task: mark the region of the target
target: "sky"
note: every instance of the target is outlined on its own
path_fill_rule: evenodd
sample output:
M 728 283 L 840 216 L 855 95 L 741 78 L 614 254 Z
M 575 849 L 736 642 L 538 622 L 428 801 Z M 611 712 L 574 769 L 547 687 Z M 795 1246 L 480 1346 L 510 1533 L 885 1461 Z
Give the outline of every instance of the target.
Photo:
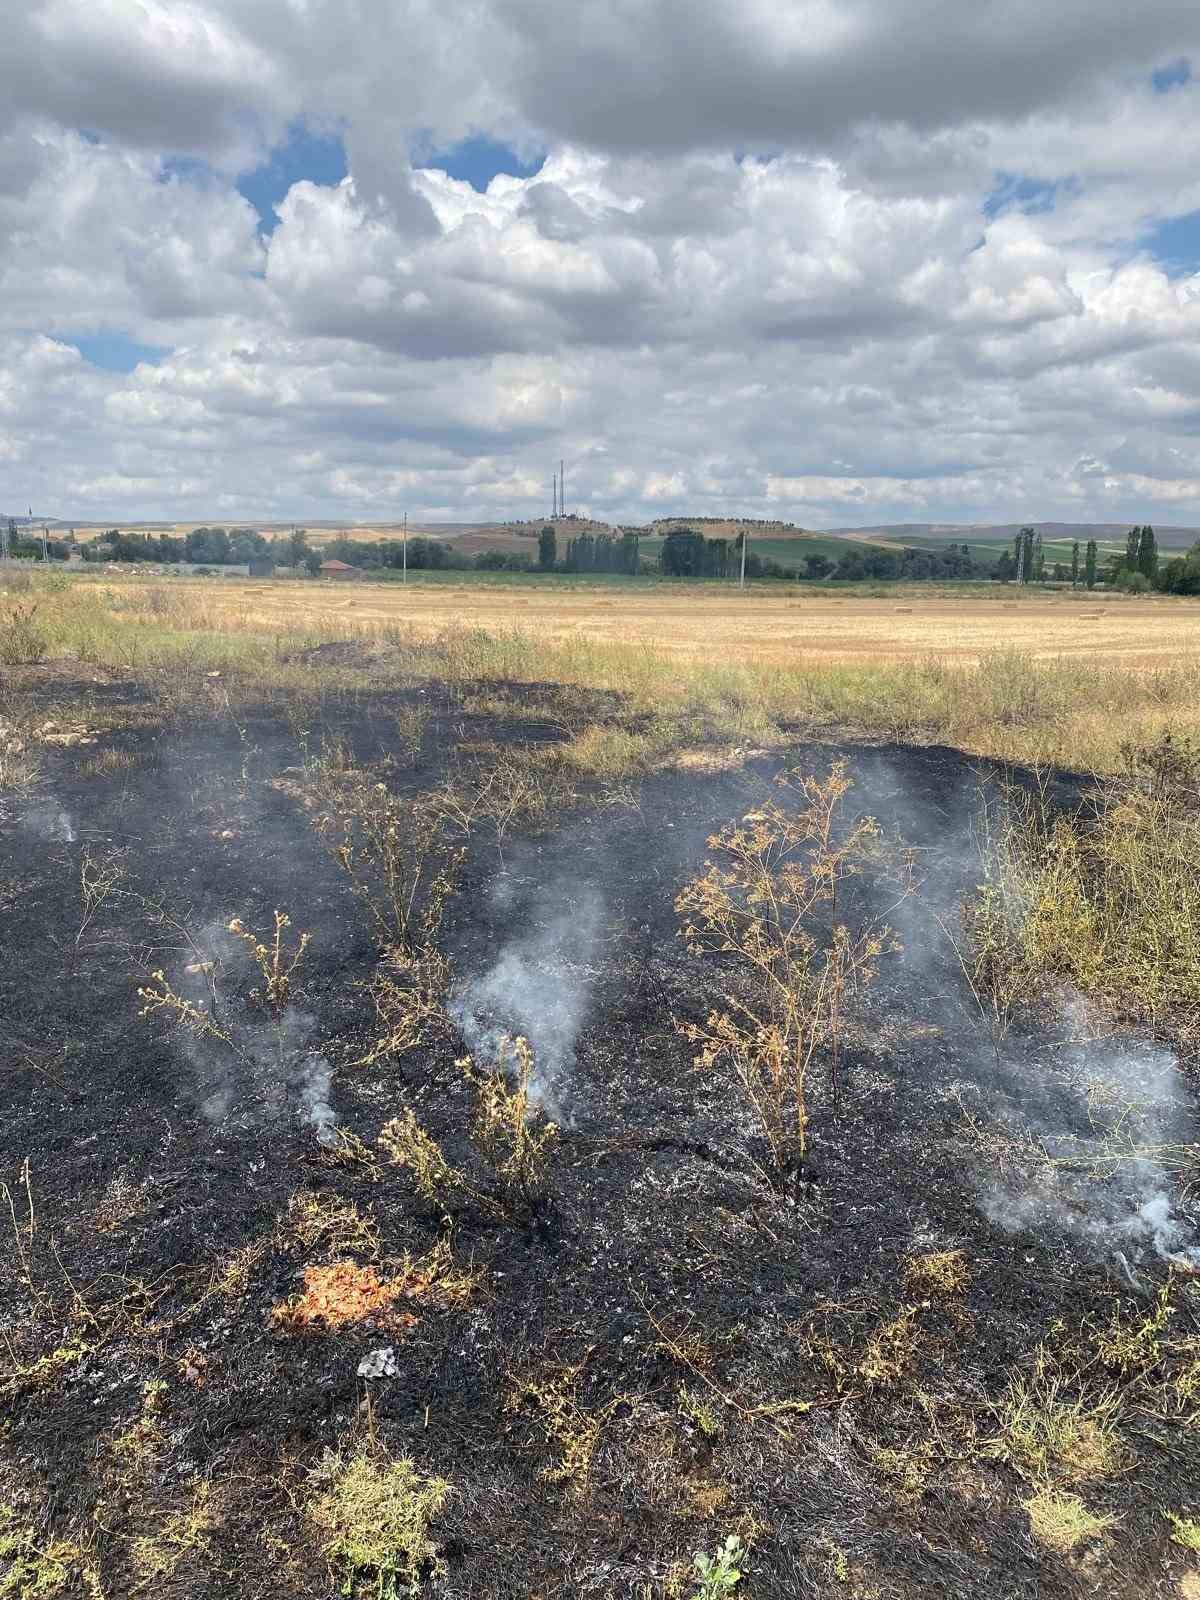
M 683 513 L 778 518 L 813 528 L 907 521 L 1073 520 L 1200 523 L 1200 82 L 1200 5 L 1181 0 L 573 0 L 474 0 L 469 8 L 422 0 L 0 0 L 6 45 L 0 112 L 0 509 L 82 520 L 506 520 L 546 515 L 555 464 L 567 460 L 566 507 L 617 523 Z

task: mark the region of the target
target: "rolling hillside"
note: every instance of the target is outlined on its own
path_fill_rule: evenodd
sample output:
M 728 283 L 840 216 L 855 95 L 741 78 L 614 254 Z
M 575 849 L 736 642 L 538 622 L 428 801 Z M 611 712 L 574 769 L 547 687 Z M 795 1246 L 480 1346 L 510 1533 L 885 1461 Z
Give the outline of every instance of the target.
M 1031 525 L 1041 532 L 1045 545 L 1064 546 L 1069 551 L 1072 541 L 1096 539 L 1102 550 L 1106 545 L 1123 550 L 1130 523 L 1068 523 L 1032 519 L 1027 523 L 981 524 L 910 523 L 836 528 L 828 531 L 831 536 L 840 538 L 863 537 L 879 542 L 899 543 L 929 549 L 947 543 L 967 543 L 972 546 L 999 548 L 1012 542 L 1022 526 Z M 1160 550 L 1187 550 L 1200 539 L 1200 527 L 1159 525 L 1156 521 L 1154 527 Z

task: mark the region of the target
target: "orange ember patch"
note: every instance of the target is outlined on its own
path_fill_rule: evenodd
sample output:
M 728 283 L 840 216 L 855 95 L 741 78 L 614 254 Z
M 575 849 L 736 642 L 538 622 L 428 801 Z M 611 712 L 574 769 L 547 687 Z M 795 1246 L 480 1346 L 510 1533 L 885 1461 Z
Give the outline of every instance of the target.
M 389 1312 L 406 1287 L 404 1279 L 385 1284 L 373 1267 L 357 1267 L 353 1262 L 339 1262 L 331 1265 L 305 1268 L 304 1291 L 297 1297 L 274 1308 L 272 1316 L 276 1324 L 291 1331 L 300 1331 L 318 1326 L 333 1330 L 371 1318 L 387 1321 L 389 1326 L 412 1326 L 417 1319 L 410 1314 L 380 1318 L 379 1313 Z
M 414 1262 L 406 1256 L 398 1274 L 385 1281 L 373 1267 L 360 1267 L 348 1260 L 304 1269 L 304 1292 L 272 1309 L 272 1322 L 285 1331 L 297 1333 L 316 1328 L 332 1330 L 370 1320 L 397 1332 L 414 1326 L 418 1318 L 410 1312 L 396 1309 L 398 1300 L 425 1300 L 449 1309 L 466 1305 L 478 1285 L 477 1274 L 453 1270 L 447 1250 L 435 1249 L 426 1259 Z

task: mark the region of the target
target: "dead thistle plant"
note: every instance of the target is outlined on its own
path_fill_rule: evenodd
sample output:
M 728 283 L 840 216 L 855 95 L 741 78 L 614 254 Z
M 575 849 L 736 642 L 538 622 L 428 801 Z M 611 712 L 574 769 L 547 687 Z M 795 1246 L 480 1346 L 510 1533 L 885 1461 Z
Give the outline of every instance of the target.
M 314 817 L 314 827 L 350 880 L 354 891 L 372 918 L 381 944 L 413 956 L 434 949 L 448 898 L 452 895 L 465 853 L 447 841 L 436 805 L 427 797 L 401 798 L 360 770 L 326 765 L 320 768 L 315 797 L 320 806 Z
M 262 976 L 263 986 L 250 992 L 251 1000 L 260 1001 L 278 1016 L 288 1004 L 292 975 L 302 959 L 312 936 L 306 932 L 301 934 L 295 947 L 289 951 L 284 948 L 283 935 L 291 925 L 290 917 L 276 909 L 274 916 L 274 928 L 271 943 L 266 945 L 258 936 L 246 929 L 240 919 L 234 917 L 228 925 L 229 931 L 242 941 Z
M 72 971 L 77 966 L 84 940 L 109 899 L 120 892 L 126 869 L 120 851 L 95 852 L 90 845 L 84 845 L 80 862 L 80 886 L 81 908 L 80 920 L 73 943 Z
M 551 1158 L 560 1132 L 555 1123 L 542 1119 L 533 1090 L 534 1057 L 525 1039 L 504 1040 L 496 1065 L 481 1069 L 469 1055 L 456 1063 L 476 1091 L 477 1101 L 469 1132 L 471 1145 L 489 1177 L 477 1180 L 450 1160 L 409 1108 L 382 1128 L 378 1143 L 393 1163 L 406 1167 L 420 1196 L 443 1210 L 454 1197 L 462 1197 L 491 1216 L 511 1221 L 536 1214 L 548 1195 Z
M 824 780 L 789 772 L 779 779 L 784 795 L 800 804 L 790 808 L 773 800 L 712 836 L 706 869 L 680 892 L 675 907 L 685 920 L 682 933 L 692 953 L 719 955 L 736 983 L 723 993 L 724 1008 L 711 1011 L 705 1023 L 682 1023 L 679 1030 L 697 1047 L 696 1064 L 705 1069 L 724 1063 L 731 1068 L 766 1138 L 773 1182 L 798 1173 L 808 1151 L 810 1079 L 819 1062 L 825 1067 L 835 1105 L 839 1099 L 848 1014 L 853 1001 L 874 979 L 880 957 L 899 948 L 888 926 L 869 920 L 855 932 L 842 920 L 846 882 L 862 873 L 865 862 L 881 854 L 880 831 L 873 817 L 863 817 L 841 827 L 841 805 L 851 785 L 843 762 L 837 762 Z
M 221 985 L 222 964 L 202 951 L 181 921 L 172 925 L 184 934 L 194 959 L 184 967 L 185 976 L 194 981 L 195 995 L 180 992 L 162 969 L 153 970 L 148 983 L 138 987 L 142 1017 L 161 1014 L 200 1039 L 208 1039 L 228 1059 L 236 1060 L 251 1078 L 268 1065 L 281 1083 L 289 1064 L 300 1052 L 291 999 L 295 974 L 312 939 L 306 931 L 290 947 L 284 936 L 292 924 L 288 914 L 275 910 L 273 932 L 264 940 L 246 928 L 238 917 L 228 923 L 227 932 L 244 946 L 260 975 L 262 984 L 248 991 L 249 1019 L 239 1016 L 226 1004 Z M 265 1013 L 265 1029 L 254 1021 L 254 1011 Z M 218 1084 L 227 1076 L 214 1062 Z M 218 1088 L 217 1096 L 223 1102 L 227 1094 Z
M 447 1032 L 452 1026 L 445 1010 L 445 1000 L 450 984 L 450 965 L 436 949 L 426 947 L 415 953 L 396 946 L 387 954 L 370 987 L 380 1031 L 378 1038 L 356 1065 L 367 1066 L 386 1058 L 396 1060 L 434 1035 Z

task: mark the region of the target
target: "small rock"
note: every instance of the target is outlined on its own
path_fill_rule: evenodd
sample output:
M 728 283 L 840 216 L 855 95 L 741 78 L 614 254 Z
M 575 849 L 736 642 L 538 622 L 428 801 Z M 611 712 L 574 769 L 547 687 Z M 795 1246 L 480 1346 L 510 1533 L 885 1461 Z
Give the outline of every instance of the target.
M 396 1376 L 398 1369 L 396 1364 L 394 1348 L 389 1346 L 372 1350 L 360 1360 L 356 1371 L 359 1377 L 368 1380 L 377 1380 L 383 1378 Z

